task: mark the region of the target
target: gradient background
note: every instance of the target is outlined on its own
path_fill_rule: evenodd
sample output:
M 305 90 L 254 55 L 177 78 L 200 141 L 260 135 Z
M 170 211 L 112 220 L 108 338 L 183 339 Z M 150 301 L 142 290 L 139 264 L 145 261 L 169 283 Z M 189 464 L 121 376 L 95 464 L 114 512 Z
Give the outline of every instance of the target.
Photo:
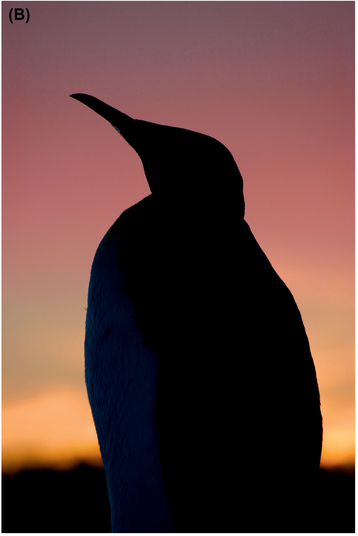
M 136 118 L 195 130 L 215 137 L 229 147 L 243 175 L 247 222 L 272 264 L 292 292 L 301 311 L 311 346 L 320 387 L 324 425 L 322 466 L 354 464 L 354 2 L 22 2 L 30 11 L 30 21 L 9 21 L 8 12 L 19 3 L 3 2 L 3 116 L 3 320 L 2 419 L 3 471 L 13 471 L 26 466 L 70 466 L 81 460 L 98 464 L 99 453 L 84 384 L 83 355 L 85 311 L 91 263 L 99 241 L 120 213 L 149 193 L 140 159 L 106 121 L 68 96 L 75 92 L 89 93 Z

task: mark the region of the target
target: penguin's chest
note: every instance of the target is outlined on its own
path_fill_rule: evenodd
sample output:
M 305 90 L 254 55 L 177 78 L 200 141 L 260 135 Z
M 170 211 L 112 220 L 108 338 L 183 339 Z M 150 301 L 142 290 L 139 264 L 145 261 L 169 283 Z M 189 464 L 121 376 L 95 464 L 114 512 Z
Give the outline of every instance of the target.
M 170 518 L 160 465 L 155 417 L 155 399 L 157 372 L 157 362 L 155 354 L 145 343 L 136 323 L 134 306 L 127 293 L 126 286 L 117 262 L 118 241 L 112 242 L 105 238 L 97 251 L 93 265 L 89 289 L 85 347 L 85 372 L 87 388 L 106 473 L 112 512 L 112 530 L 141 532 L 150 527 L 154 532 L 170 529 Z M 153 515 L 159 508 L 160 516 Z

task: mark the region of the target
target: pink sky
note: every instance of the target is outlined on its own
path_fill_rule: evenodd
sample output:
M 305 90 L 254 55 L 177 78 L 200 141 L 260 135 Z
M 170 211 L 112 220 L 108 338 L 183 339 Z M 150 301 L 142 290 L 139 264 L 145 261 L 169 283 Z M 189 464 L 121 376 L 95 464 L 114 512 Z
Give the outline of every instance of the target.
M 230 149 L 243 175 L 247 221 L 272 264 L 295 296 L 309 337 L 320 387 L 324 422 L 323 464 L 352 462 L 354 449 L 354 2 L 25 2 L 21 7 L 30 9 L 30 21 L 9 22 L 8 13 L 17 3 L 3 1 L 3 454 L 4 464 L 53 461 L 99 455 L 84 385 L 83 352 L 85 311 L 90 268 L 98 242 L 122 211 L 149 193 L 139 157 L 103 119 L 67 96 L 76 92 L 90 93 L 133 117 L 199 131 L 218 139 Z

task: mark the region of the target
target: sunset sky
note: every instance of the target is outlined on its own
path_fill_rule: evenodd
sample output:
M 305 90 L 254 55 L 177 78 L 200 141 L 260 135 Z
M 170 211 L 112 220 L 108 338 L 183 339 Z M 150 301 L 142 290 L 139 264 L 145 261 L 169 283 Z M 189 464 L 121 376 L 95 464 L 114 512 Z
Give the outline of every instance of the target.
M 80 92 L 91 94 L 133 117 L 202 132 L 220 140 L 231 151 L 243 175 L 247 222 L 271 263 L 293 294 L 300 309 L 310 342 L 320 388 L 324 426 L 322 466 L 354 462 L 354 2 L 21 2 L 30 11 L 30 20 L 9 20 L 9 11 L 20 4 L 2 1 L 2 82 L 3 288 L 2 419 L 3 471 L 33 464 L 71 464 L 74 460 L 98 460 L 99 452 L 84 383 L 84 329 L 88 282 L 94 253 L 105 232 L 124 210 L 150 193 L 139 157 L 105 120 L 68 96 Z

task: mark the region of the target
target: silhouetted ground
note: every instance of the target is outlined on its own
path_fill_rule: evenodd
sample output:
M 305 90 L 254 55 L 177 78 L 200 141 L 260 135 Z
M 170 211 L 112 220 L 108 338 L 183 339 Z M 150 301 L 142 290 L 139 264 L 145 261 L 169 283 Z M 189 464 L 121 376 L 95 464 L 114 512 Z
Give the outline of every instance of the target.
M 317 497 L 319 511 L 317 532 L 329 532 L 340 533 L 355 532 L 355 477 L 353 468 L 347 471 L 337 468 L 338 469 L 329 471 L 321 469 L 319 477 L 319 485 L 320 497 Z
M 104 470 L 82 465 L 76 469 L 64 472 L 46 470 L 32 471 L 23 471 L 14 476 L 3 476 L 2 485 L 2 532 L 16 532 L 20 533 L 35 532 L 110 532 L 110 511 Z M 316 532 L 338 532 L 343 533 L 355 531 L 355 496 L 354 473 L 340 470 L 332 471 L 321 470 L 319 480 L 319 495 L 317 499 L 317 506 L 319 522 Z
M 28 471 L 23 471 L 14 476 L 3 476 L 2 483 L 2 532 L 17 532 L 21 533 L 32 532 L 110 532 L 110 509 L 104 470 L 82 465 L 73 470 L 61 472 L 48 470 Z

